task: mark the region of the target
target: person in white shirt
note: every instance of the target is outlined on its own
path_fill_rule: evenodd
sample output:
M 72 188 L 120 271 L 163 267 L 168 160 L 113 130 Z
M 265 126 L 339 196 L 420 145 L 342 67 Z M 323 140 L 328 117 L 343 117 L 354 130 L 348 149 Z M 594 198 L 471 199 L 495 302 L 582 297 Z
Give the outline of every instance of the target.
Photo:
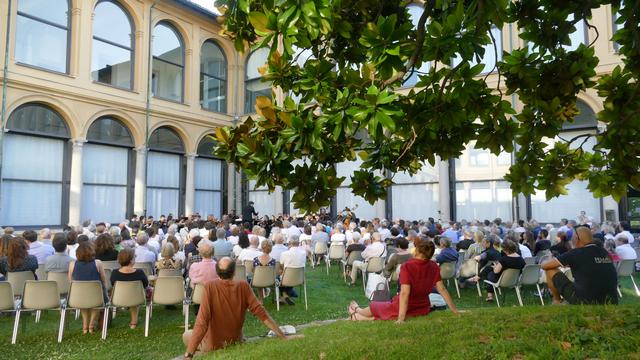
M 381 240 L 381 234 L 375 231 L 372 235 L 372 240 L 371 244 L 367 246 L 361 255 L 364 261 L 358 260 L 354 261 L 352 270 L 350 275 L 351 277 L 351 285 L 353 286 L 356 282 L 358 270 L 365 271 L 367 267 L 367 263 L 370 258 L 377 257 L 386 257 L 386 246 Z
M 287 239 L 290 239 L 292 235 L 296 235 L 299 237 L 302 233 L 302 231 L 298 228 L 296 223 L 295 220 L 291 223 L 285 221 L 284 226 L 287 232 Z
M 52 231 L 48 228 L 44 228 L 40 230 L 40 242 L 41 242 L 48 245 L 52 245 L 51 232 Z
M 146 232 L 149 238 L 148 242 L 147 243 L 147 247 L 156 254 L 156 256 L 159 254 L 160 250 L 160 238 L 155 227 L 154 228 L 153 226 L 146 229 Z
M 29 247 L 28 254 L 36 257 L 39 265 L 45 264 L 48 257 L 54 255 L 55 251 L 52 246 L 36 240 L 38 236 L 35 231 L 28 230 L 23 232 L 23 237 L 26 241 Z
M 388 221 L 386 219 L 381 221 L 379 230 L 377 231 L 379 232 L 381 241 L 384 243 L 387 239 L 392 237 L 392 235 L 389 229 L 388 230 L 389 225 Z
M 243 264 L 245 260 L 253 261 L 257 257 L 262 256 L 262 251 L 258 249 L 259 239 L 255 234 L 250 237 L 250 247 L 246 248 L 241 251 L 238 257 L 238 261 Z
M 279 261 L 282 253 L 283 253 L 289 249 L 284 245 L 284 236 L 280 233 L 278 233 L 274 235 L 274 243 L 275 243 L 270 254 L 272 258 L 274 258 L 278 263 Z
M 289 249 L 283 252 L 280 256 L 279 262 L 285 268 L 289 267 L 296 268 L 305 267 L 306 261 L 306 251 L 299 246 L 299 237 L 295 236 L 289 239 Z
M 616 238 L 620 235 L 624 235 L 628 240 L 628 244 L 632 245 L 633 243 L 634 245 L 635 240 L 634 236 L 630 233 L 630 227 L 628 222 L 624 221 L 620 222 L 620 230 L 621 230 L 617 235 L 616 233 Z
M 147 232 L 141 232 L 137 235 L 136 240 L 137 246 L 135 250 L 135 263 L 148 263 L 155 264 L 157 257 L 157 255 L 147 246 L 149 238 Z
M 618 256 L 619 256 L 620 260 L 637 260 L 637 254 L 635 250 L 631 246 L 628 242 L 628 238 L 622 234 L 618 234 L 615 239 L 616 246 L 615 251 Z
M 533 257 L 530 249 L 526 246 L 518 242 L 516 242 L 518 245 L 520 250 L 521 256 L 524 260 L 524 258 L 529 258 Z
M 343 225 L 341 224 L 337 224 L 334 228 L 334 232 L 331 237 L 331 244 L 332 244 L 336 243 L 345 245 L 346 237 L 344 233 L 343 235 Z
M 231 235 L 227 237 L 227 240 L 234 246 L 238 244 L 239 236 L 239 230 L 237 226 L 236 225 L 232 225 L 230 231 L 231 229 Z
M 569 231 L 568 220 L 565 218 L 564 218 L 560 220 L 560 226 L 558 230 L 558 232 L 562 232 L 566 233 Z

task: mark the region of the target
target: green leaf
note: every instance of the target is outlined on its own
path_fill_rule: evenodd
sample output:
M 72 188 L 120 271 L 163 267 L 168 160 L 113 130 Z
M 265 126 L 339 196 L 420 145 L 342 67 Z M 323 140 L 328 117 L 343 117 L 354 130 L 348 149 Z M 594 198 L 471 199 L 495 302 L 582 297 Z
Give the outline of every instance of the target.
M 269 32 L 269 29 L 267 27 L 268 22 L 268 18 L 264 13 L 260 12 L 251 12 L 249 15 L 249 20 L 253 27 L 257 30 L 263 32 Z
M 396 128 L 395 123 L 391 117 L 390 117 L 382 111 L 378 111 L 375 115 L 375 119 L 386 128 L 393 132 Z

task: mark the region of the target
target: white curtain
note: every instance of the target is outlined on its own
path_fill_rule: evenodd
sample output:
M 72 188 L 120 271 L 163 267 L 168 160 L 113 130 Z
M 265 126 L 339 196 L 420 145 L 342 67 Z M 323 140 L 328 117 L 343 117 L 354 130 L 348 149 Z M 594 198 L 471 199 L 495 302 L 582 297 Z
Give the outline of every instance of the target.
M 180 167 L 181 155 L 162 153 L 150 151 L 148 154 L 147 179 L 147 198 L 146 202 L 148 215 L 156 217 L 171 214 L 178 217 L 179 203 Z
M 258 212 L 260 217 L 267 215 L 276 215 L 275 204 L 276 198 L 274 194 L 271 194 L 266 190 L 262 191 L 249 191 L 249 200 L 254 202 L 254 207 L 257 213 Z
M 583 209 L 590 217 L 597 221 L 601 221 L 600 200 L 593 197 L 592 193 L 587 189 L 587 182 L 576 180 L 567 186 L 568 194 L 554 198 L 547 202 L 544 191 L 539 191 L 531 196 L 532 217 L 540 222 L 549 223 L 558 223 L 562 218 L 575 219 Z
M 439 218 L 437 213 L 439 209 L 439 188 L 437 183 L 435 184 L 418 184 L 396 185 L 392 186 L 392 214 L 394 218 L 409 220 L 424 220 L 430 217 Z
M 195 158 L 195 211 L 205 218 L 208 215 L 213 215 L 220 219 L 222 210 L 222 198 L 221 194 L 222 186 L 222 161 L 214 159 L 202 158 Z
M 4 137 L 3 153 L 2 211 L 0 213 L 0 224 L 4 226 L 21 226 L 60 225 L 62 221 L 61 216 L 63 168 L 63 158 L 65 141 L 61 140 L 20 135 L 8 133 Z
M 488 182 L 460 182 L 456 183 L 456 219 L 460 220 L 464 219 L 469 221 L 474 220 L 492 220 L 498 217 L 505 219 L 512 219 L 511 211 L 512 198 L 508 183 L 501 181 L 492 181 Z
M 117 223 L 126 218 L 126 206 L 128 162 L 128 149 L 119 147 L 91 144 L 86 144 L 83 149 L 83 178 L 82 211 L 82 220 L 90 219 L 95 222 L 102 221 Z
M 371 220 L 377 216 L 375 204 L 372 205 L 364 199 L 351 193 L 351 188 L 346 187 L 352 183 L 350 178 L 356 170 L 359 170 L 362 162 L 358 157 L 355 161 L 351 161 L 340 163 L 336 165 L 336 172 L 338 177 L 345 177 L 345 179 L 341 185 L 341 187 L 337 189 L 336 198 L 336 204 L 337 212 L 340 213 L 346 206 L 353 210 L 357 205 L 358 207 L 354 211 L 359 219 L 366 220 Z

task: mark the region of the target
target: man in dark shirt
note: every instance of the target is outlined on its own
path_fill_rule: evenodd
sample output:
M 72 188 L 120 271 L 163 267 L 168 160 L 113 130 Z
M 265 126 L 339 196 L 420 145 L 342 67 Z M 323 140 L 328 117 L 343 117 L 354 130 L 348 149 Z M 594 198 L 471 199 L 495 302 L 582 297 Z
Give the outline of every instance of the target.
M 617 273 L 612 261 L 605 249 L 598 246 L 592 242 L 592 233 L 588 227 L 575 227 L 573 238 L 575 248 L 543 264 L 542 268 L 546 271 L 547 284 L 553 296 L 553 303 L 561 303 L 562 298 L 570 304 L 618 304 L 617 289 Z M 559 270 L 561 266 L 570 268 L 576 282 L 571 282 L 564 273 Z
M 463 239 L 459 242 L 456 245 L 456 249 L 457 251 L 464 250 L 468 250 L 469 246 L 474 243 L 472 231 L 466 230 L 463 234 Z
M 243 208 L 242 215 L 242 219 L 243 223 L 247 222 L 251 224 L 253 224 L 253 215 L 257 216 L 258 214 L 255 210 L 253 201 L 251 201 Z
M 458 253 L 455 249 L 451 248 L 451 240 L 444 236 L 439 236 L 439 246 L 441 250 L 439 254 L 436 257 L 436 261 L 439 265 L 448 262 L 457 262 L 458 258 Z
M 548 231 L 546 230 L 541 230 L 538 235 L 537 240 L 534 247 L 533 256 L 538 256 L 540 251 L 549 250 L 551 247 L 551 241 L 546 239 L 548 235 Z

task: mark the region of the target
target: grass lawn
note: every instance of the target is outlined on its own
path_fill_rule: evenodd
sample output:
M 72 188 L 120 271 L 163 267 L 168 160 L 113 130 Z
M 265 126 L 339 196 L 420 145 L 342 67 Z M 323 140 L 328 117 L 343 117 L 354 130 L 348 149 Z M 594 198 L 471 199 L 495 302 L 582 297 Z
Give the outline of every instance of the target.
M 622 283 L 624 296 L 619 307 L 541 307 L 538 298 L 533 295 L 533 289 L 523 290 L 525 308 L 512 308 L 517 302 L 514 291 L 507 291 L 505 308 L 499 309 L 479 298 L 474 288 L 462 289 L 462 299 L 456 299 L 453 284 L 449 287 L 458 307 L 472 310 L 456 318 L 450 312 L 438 312 L 397 327 L 393 322 L 353 323 L 342 321 L 330 325 L 304 330 L 305 338 L 285 343 L 275 340 L 260 340 L 255 343 L 234 347 L 215 354 L 228 358 L 281 357 L 288 354 L 293 358 L 381 358 L 391 355 L 403 356 L 416 355 L 420 357 L 517 358 L 521 355 L 543 358 L 558 357 L 592 357 L 609 358 L 640 357 L 639 339 L 636 333 L 640 330 L 639 299 L 631 289 L 630 281 L 626 278 Z M 104 343 L 98 333 L 81 335 L 81 322 L 68 316 L 64 339 L 60 345 L 56 340 L 60 313 L 51 311 L 43 315 L 40 323 L 35 324 L 33 315 L 22 315 L 17 344 L 11 345 L 10 340 L 13 323 L 13 316 L 0 316 L 0 347 L 3 359 L 171 359 L 185 353 L 181 338 L 184 318 L 180 310 L 167 310 L 160 306 L 154 309 L 149 338 L 144 339 L 143 310 L 140 317 L 138 330 L 130 330 L 128 313 L 119 312 Z M 267 300 L 266 308 L 280 325 L 298 325 L 320 320 L 347 318 L 346 307 L 351 299 L 366 304 L 359 278 L 356 287 L 350 288 L 344 284 L 338 266 L 332 266 L 330 276 L 323 267 L 307 270 L 309 310 L 305 311 L 302 295 L 295 306 L 282 306 L 280 312 L 276 312 L 275 305 Z M 244 336 L 251 337 L 264 335 L 268 330 L 252 316 L 248 314 Z M 566 350 L 562 350 L 562 341 L 572 345 Z

